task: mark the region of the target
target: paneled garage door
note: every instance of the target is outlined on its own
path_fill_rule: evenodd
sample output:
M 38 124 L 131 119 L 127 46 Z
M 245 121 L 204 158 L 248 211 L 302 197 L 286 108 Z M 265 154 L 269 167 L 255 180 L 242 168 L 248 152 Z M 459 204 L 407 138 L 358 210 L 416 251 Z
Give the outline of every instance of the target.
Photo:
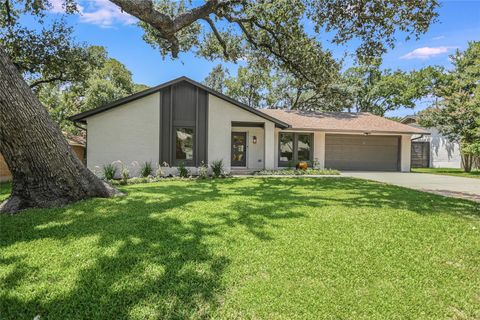
M 400 137 L 396 136 L 349 135 L 335 134 L 326 134 L 325 145 L 325 167 L 328 168 L 343 170 L 357 170 L 380 171 L 399 171 L 399 145 Z

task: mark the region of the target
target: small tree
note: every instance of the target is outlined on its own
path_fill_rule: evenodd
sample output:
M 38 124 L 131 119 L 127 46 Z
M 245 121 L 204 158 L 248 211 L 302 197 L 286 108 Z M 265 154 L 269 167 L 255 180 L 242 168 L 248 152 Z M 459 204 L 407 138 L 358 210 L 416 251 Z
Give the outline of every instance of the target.
M 441 80 L 432 90 L 437 99 L 436 105 L 423 111 L 419 115 L 419 123 L 426 127 L 435 127 L 445 136 L 451 140 L 459 142 L 461 150 L 463 167 L 466 172 L 470 172 L 480 155 L 478 152 L 480 139 L 480 41 L 469 43 L 469 47 L 463 52 L 457 51 L 451 58 L 454 67 L 451 71 L 441 74 Z

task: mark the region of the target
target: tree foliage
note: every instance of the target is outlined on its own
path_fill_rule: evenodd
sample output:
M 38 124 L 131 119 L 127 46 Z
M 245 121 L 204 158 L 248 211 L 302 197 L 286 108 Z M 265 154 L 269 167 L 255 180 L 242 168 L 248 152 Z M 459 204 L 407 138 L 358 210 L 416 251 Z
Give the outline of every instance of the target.
M 479 160 L 480 156 L 480 41 L 475 42 L 470 42 L 468 48 L 462 52 L 458 50 L 455 54 L 450 57 L 454 68 L 450 71 L 445 71 L 437 75 L 437 80 L 434 86 L 432 86 L 432 94 L 436 96 L 436 101 L 435 105 L 423 111 L 419 114 L 420 124 L 427 127 L 436 127 L 440 133 L 453 141 L 459 141 L 463 157 L 463 164 L 466 171 L 470 171 L 475 162 Z
M 427 95 L 431 84 L 432 74 L 436 68 L 431 68 L 423 69 L 418 71 L 406 72 L 400 70 L 380 69 L 380 63 L 377 62 L 369 65 L 364 64 L 347 69 L 342 76 L 342 83 L 344 87 L 345 97 L 350 104 L 347 110 L 358 112 L 369 112 L 374 114 L 383 116 L 386 112 L 396 110 L 400 108 L 409 108 L 413 109 L 418 101 Z
M 93 65 L 90 65 L 88 69 L 88 77 L 79 81 L 56 84 L 52 83 L 41 85 L 37 92 L 37 94 L 40 100 L 63 130 L 74 133 L 78 132 L 77 128 L 67 119 L 74 114 L 92 109 L 129 95 L 139 91 L 144 90 L 149 87 L 141 84 L 135 84 L 132 79 L 132 74 L 124 65 L 117 60 L 109 57 L 104 47 L 96 46 L 92 46 L 87 49 L 88 54 L 97 62 Z
M 337 76 L 335 82 L 320 90 L 315 86 L 301 80 L 289 73 L 273 68 L 268 64 L 259 64 L 257 60 L 248 59 L 246 66 L 239 66 L 236 77 L 229 76 L 228 71 L 220 65 L 214 68 L 204 81 L 207 85 L 211 84 L 220 87 L 221 91 L 252 107 L 260 107 L 328 111 L 368 112 L 382 116 L 387 112 L 402 108 L 415 108 L 416 102 L 427 94 L 432 86 L 434 75 L 441 71 L 432 67 L 413 72 L 393 71 L 389 69 L 381 70 L 380 63 L 351 67 L 342 74 Z
M 220 64 L 217 64 L 219 65 L 215 66 L 204 80 L 203 83 L 207 86 L 221 93 L 225 93 L 226 89 L 225 84 L 226 81 L 229 76 L 229 71 Z
M 175 58 L 181 52 L 194 50 L 198 55 L 211 59 L 221 58 L 232 62 L 255 54 L 255 60 L 267 61 L 274 68 L 293 76 L 295 79 L 314 87 L 316 92 L 329 93 L 332 85 L 337 79 L 338 66 L 329 51 L 324 49 L 318 39 L 326 32 L 333 34 L 333 43 L 342 44 L 354 38 L 361 40 L 356 54 L 363 60 L 368 60 L 383 53 L 388 47 L 392 47 L 396 39 L 397 31 L 416 36 L 426 31 L 429 25 L 437 16 L 435 10 L 438 5 L 436 0 L 411 0 L 403 1 L 395 0 L 366 2 L 362 0 L 333 1 L 301 0 L 256 1 L 234 0 L 197 2 L 173 1 L 164 0 L 158 1 L 140 0 L 136 1 L 122 0 L 111 0 L 125 11 L 140 19 L 140 24 L 145 30 L 144 39 L 159 50 L 163 56 L 170 54 Z M 306 30 L 305 25 L 312 25 L 314 30 Z
M 0 44 L 7 53 L 9 57 L 32 89 L 44 83 L 60 83 L 70 81 L 79 81 L 85 78 L 90 65 L 94 65 L 97 61 L 90 59 L 86 45 L 75 41 L 72 27 L 68 26 L 63 18 L 57 19 L 49 23 L 44 23 L 45 13 L 51 6 L 50 1 L 13 1 L 8 0 L 0 2 Z M 24 26 L 19 19 L 23 15 L 31 15 L 38 24 L 39 28 Z M 68 0 L 64 2 L 66 13 L 76 13 L 76 5 L 74 1 Z
M 362 0 L 279 0 L 275 1 L 215 0 L 202 2 L 163 0 L 110 0 L 124 11 L 138 18 L 144 31 L 144 40 L 159 50 L 162 56 L 177 57 L 180 52 L 194 51 L 197 55 L 210 59 L 220 58 L 228 61 L 249 60 L 249 66 L 239 70 L 239 76 L 231 81 L 230 88 L 233 96 L 245 89 L 247 94 L 239 96 L 249 104 L 264 104 L 274 102 L 275 106 L 311 109 L 343 109 L 351 101 L 344 99 L 350 88 L 339 80 L 339 64 L 328 50 L 323 49 L 320 39 L 328 32 L 328 36 L 334 44 L 343 44 L 353 39 L 359 40 L 356 52 L 360 61 L 370 61 L 394 45 L 399 30 L 409 37 L 418 35 L 428 30 L 430 23 L 436 19 L 437 0 L 395 0 L 366 2 Z M 29 13 L 41 18 L 50 5 L 50 1 L 5 0 L 1 7 L 6 25 L 13 25 L 8 17 L 12 15 L 15 22 L 18 13 Z M 63 4 L 68 14 L 76 11 L 77 0 L 65 0 Z M 388 78 L 375 89 L 384 92 L 392 89 Z M 11 10 L 13 1 L 17 4 L 18 10 Z M 389 105 L 400 103 L 389 98 Z M 253 84 L 258 84 L 260 88 L 254 89 Z M 398 75 L 390 81 L 400 79 Z

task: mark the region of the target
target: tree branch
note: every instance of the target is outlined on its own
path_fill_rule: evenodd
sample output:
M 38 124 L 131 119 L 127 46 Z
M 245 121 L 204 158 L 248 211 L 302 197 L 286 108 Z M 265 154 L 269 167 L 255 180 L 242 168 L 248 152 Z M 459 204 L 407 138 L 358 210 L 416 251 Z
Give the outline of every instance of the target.
M 5 0 L 5 8 L 7 19 L 7 20 L 10 25 L 13 24 L 13 20 L 11 11 L 11 7 L 10 2 L 9 0 Z
M 230 57 L 227 50 L 227 46 L 224 40 L 219 32 L 215 26 L 214 22 L 207 16 L 207 17 L 203 19 L 207 22 L 211 28 L 215 36 L 219 42 L 223 49 L 223 53 L 225 57 L 225 58 L 229 59 Z
M 153 27 L 159 32 L 159 36 L 171 43 L 171 51 L 174 58 L 178 56 L 179 50 L 179 42 L 176 33 L 182 29 L 192 24 L 200 19 L 208 19 L 208 16 L 213 13 L 217 13 L 222 8 L 236 3 L 240 3 L 242 0 L 230 0 L 226 1 L 214 0 L 206 1 L 204 4 L 178 15 L 177 17 L 173 18 L 156 10 L 152 0 L 109 0 L 113 3 L 119 6 L 124 11 L 134 16 Z
M 293 73 L 296 73 L 302 77 L 302 78 L 311 83 L 316 83 L 311 80 L 308 76 L 293 63 L 288 59 L 281 54 L 281 52 L 277 52 L 272 46 L 266 43 L 258 42 L 254 39 L 250 32 L 248 31 L 243 22 L 236 19 L 228 16 L 224 16 L 229 22 L 237 24 L 247 38 L 248 41 L 256 48 L 262 47 L 266 49 L 274 56 L 284 63 Z
M 35 81 L 28 85 L 32 89 L 41 84 L 45 83 L 49 83 L 57 81 L 68 81 L 68 79 L 64 78 L 63 75 L 59 75 L 51 78 L 43 79 Z

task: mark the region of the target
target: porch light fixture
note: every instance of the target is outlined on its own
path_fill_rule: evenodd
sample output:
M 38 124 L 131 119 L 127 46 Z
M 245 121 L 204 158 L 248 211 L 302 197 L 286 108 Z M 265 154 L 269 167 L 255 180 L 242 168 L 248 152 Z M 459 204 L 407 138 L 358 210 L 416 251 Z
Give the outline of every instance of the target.
M 256 144 L 257 142 L 257 137 L 255 136 L 254 135 L 252 140 L 253 144 Z

